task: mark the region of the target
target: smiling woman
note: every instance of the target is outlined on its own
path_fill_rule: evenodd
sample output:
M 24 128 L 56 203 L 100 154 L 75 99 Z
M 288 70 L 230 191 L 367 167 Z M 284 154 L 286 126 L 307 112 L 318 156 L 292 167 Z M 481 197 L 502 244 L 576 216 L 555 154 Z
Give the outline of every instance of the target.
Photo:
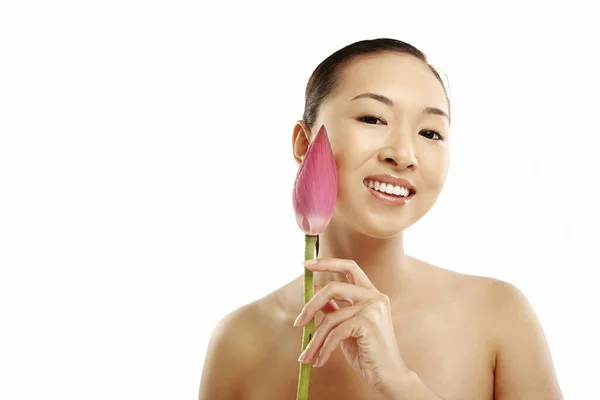
M 314 272 L 316 295 L 304 306 L 302 274 L 281 288 L 224 316 L 211 336 L 200 384 L 199 399 L 292 399 L 296 393 L 298 362 L 310 363 L 316 368 L 311 374 L 309 399 L 441 399 L 550 400 L 562 398 L 545 335 L 528 300 L 514 285 L 497 279 L 458 273 L 412 257 L 404 252 L 403 232 L 430 211 L 441 193 L 448 173 L 451 116 L 450 103 L 444 84 L 423 53 L 409 44 L 389 38 L 355 42 L 332 54 L 317 67 L 308 81 L 303 118 L 295 123 L 292 135 L 292 154 L 300 165 L 320 126 L 326 126 L 338 171 L 337 205 L 330 223 L 319 238 L 318 262 L 305 265 Z M 316 329 L 308 348 L 300 355 L 301 327 L 314 318 Z

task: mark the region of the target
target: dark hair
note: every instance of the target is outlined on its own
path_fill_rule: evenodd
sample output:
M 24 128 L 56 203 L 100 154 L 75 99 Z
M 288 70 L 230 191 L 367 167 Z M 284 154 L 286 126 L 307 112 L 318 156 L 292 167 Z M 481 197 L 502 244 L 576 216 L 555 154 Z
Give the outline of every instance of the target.
M 432 65 L 430 65 L 425 54 L 415 47 L 405 42 L 388 38 L 377 38 L 379 39 L 364 40 L 356 42 L 346 46 L 332 54 L 319 64 L 312 74 L 306 86 L 305 99 L 305 107 L 303 115 L 303 119 L 310 129 L 312 129 L 318 116 L 319 109 L 326 97 L 334 90 L 343 67 L 349 64 L 350 61 L 359 56 L 364 55 L 385 52 L 394 52 L 412 55 L 425 63 L 441 83 L 450 107 L 450 103 L 446 89 L 443 82 L 438 73 Z

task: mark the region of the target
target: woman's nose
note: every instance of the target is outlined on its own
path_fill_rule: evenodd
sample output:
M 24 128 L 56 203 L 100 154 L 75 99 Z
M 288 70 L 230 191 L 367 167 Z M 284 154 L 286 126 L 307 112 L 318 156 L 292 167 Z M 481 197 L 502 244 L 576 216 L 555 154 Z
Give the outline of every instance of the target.
M 409 168 L 413 169 L 419 164 L 415 152 L 414 145 L 408 135 L 404 134 L 396 134 L 394 138 L 389 141 L 386 145 L 379 153 L 379 159 L 380 161 L 392 164 L 400 169 L 404 169 Z

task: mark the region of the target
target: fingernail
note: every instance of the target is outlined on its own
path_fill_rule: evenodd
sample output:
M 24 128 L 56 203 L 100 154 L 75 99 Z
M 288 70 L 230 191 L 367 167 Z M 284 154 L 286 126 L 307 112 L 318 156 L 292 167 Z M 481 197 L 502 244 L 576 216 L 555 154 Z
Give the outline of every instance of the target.
M 313 365 L 312 366 L 316 368 L 320 366 L 320 361 L 321 359 L 319 355 L 315 358 Z
M 311 259 L 313 260 L 308 260 L 304 261 L 303 265 L 308 266 L 316 264 L 318 261 L 318 259 Z
M 304 362 L 307 355 L 307 350 L 305 349 L 301 354 L 298 359 L 298 362 L 302 362 L 302 363 Z
M 302 321 L 302 320 L 304 316 L 302 312 L 301 312 L 296 319 L 294 323 L 294 326 L 299 326 Z

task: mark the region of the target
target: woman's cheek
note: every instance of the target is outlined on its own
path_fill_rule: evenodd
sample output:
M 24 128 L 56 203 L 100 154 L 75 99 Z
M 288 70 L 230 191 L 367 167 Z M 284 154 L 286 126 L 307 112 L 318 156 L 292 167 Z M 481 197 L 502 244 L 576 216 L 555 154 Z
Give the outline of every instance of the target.
M 448 173 L 448 168 L 446 163 L 442 162 L 438 162 L 437 164 L 432 165 L 427 172 L 426 175 L 428 178 L 427 180 L 431 189 L 432 190 L 437 193 L 441 191 L 445 183 Z

